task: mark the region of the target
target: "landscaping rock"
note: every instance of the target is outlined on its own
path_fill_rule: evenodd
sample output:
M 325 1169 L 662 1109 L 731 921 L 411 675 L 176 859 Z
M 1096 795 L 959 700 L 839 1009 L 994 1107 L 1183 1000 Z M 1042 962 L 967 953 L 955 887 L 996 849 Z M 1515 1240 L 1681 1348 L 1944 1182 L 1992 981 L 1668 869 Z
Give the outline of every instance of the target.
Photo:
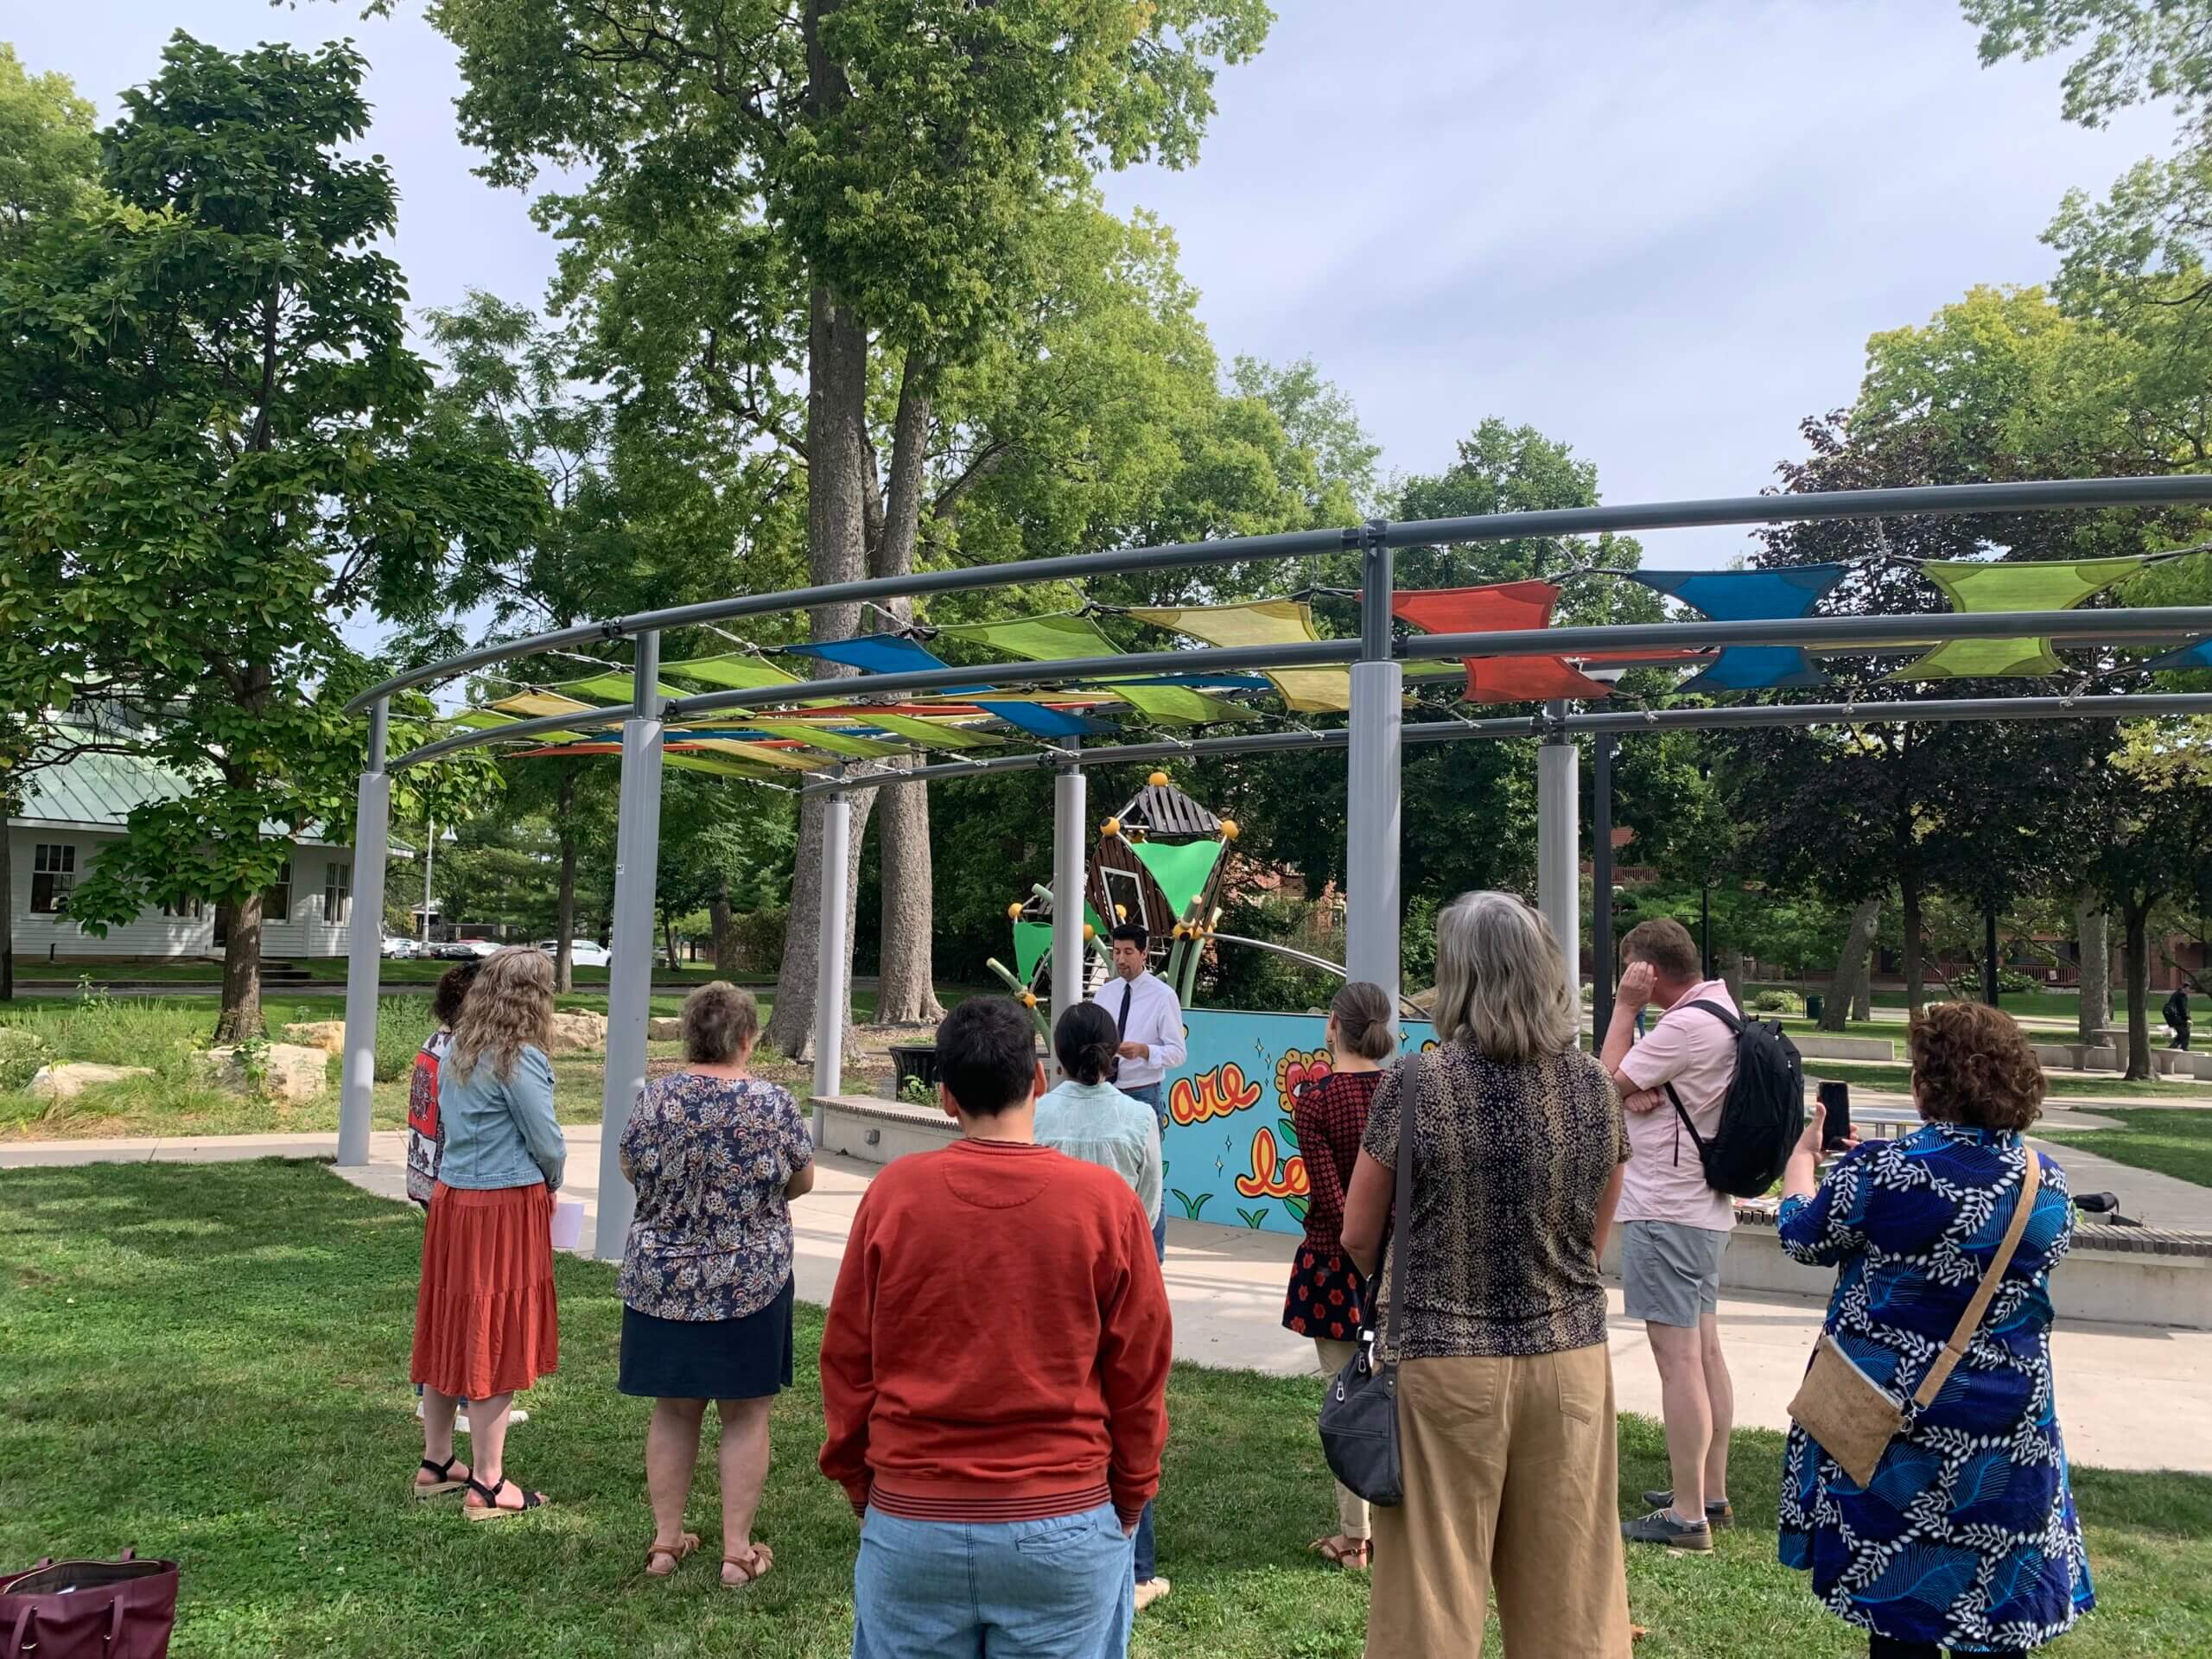
M 681 1041 L 683 1036 L 681 1019 L 677 1017 L 654 1017 L 649 1020 L 647 1034 L 650 1041 Z
M 27 1090 L 35 1097 L 55 1101 L 74 1100 L 88 1088 L 154 1076 L 152 1068 L 79 1062 L 43 1066 L 31 1078 Z
M 343 1020 L 292 1023 L 283 1027 L 283 1035 L 291 1042 L 300 1046 L 319 1049 L 329 1055 L 341 1055 L 344 1049 L 346 1027 Z
M 591 1012 L 557 1012 L 552 1016 L 550 1052 L 554 1054 L 605 1048 L 607 1021 L 606 1016 Z
M 322 1049 L 279 1043 L 267 1046 L 260 1060 L 264 1075 L 257 1083 L 248 1076 L 236 1046 L 218 1046 L 194 1056 L 194 1064 L 204 1080 L 220 1087 L 245 1094 L 258 1093 L 273 1099 L 297 1104 L 320 1097 L 328 1089 L 327 1055 Z

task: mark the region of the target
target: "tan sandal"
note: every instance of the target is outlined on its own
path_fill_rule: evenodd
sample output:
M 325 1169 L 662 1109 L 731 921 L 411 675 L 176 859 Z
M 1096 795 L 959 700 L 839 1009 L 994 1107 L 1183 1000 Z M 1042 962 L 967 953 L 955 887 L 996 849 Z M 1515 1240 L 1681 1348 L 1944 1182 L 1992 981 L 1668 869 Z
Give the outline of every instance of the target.
M 766 1543 L 754 1543 L 747 1557 L 726 1555 L 721 1559 L 724 1568 L 734 1568 L 743 1576 L 734 1582 L 725 1577 L 722 1582 L 730 1587 L 741 1587 L 757 1581 L 766 1575 L 772 1567 L 774 1560 L 772 1552 Z
M 410 1483 L 413 1497 L 423 1500 L 462 1491 L 468 1483 L 467 1476 L 455 1476 L 452 1471 L 461 1460 L 455 1457 L 450 1457 L 442 1465 L 427 1459 L 421 1460 L 417 1478 Z M 419 1478 L 419 1472 L 428 1472 L 433 1478 L 426 1483 Z
M 551 1502 L 546 1494 L 528 1490 L 504 1477 L 487 1487 L 472 1477 L 466 1483 L 470 1496 L 480 1497 L 483 1501 L 480 1504 L 468 1503 L 464 1497 L 464 1514 L 470 1522 L 485 1522 L 512 1518 L 546 1506 Z M 514 1509 L 504 1508 L 498 1503 L 499 1494 L 509 1484 L 515 1484 L 522 1500 L 520 1506 Z
M 645 1570 L 648 1577 L 671 1577 L 684 1559 L 700 1546 L 700 1535 L 686 1532 L 681 1534 L 673 1544 L 655 1540 L 647 1550 Z M 656 1571 L 653 1563 L 664 1556 L 670 1558 L 670 1567 L 664 1571 Z
M 1337 1535 L 1314 1540 L 1308 1547 L 1312 1552 L 1319 1554 L 1332 1563 L 1347 1571 L 1360 1572 L 1368 1570 L 1371 1565 L 1371 1542 L 1367 1540 L 1349 1540 L 1350 1548 L 1338 1542 Z

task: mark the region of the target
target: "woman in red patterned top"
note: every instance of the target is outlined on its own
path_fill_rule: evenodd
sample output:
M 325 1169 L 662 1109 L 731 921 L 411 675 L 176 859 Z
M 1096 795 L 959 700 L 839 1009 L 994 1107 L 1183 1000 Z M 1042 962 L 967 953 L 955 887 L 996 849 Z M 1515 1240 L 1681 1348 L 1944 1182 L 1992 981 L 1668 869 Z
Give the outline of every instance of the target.
M 1334 1376 L 1354 1357 L 1365 1311 L 1365 1286 L 1342 1249 L 1339 1236 L 1345 1185 L 1353 1168 L 1383 1062 L 1395 1046 L 1395 1020 L 1389 995 L 1370 982 L 1349 982 L 1333 1000 L 1325 1041 L 1332 1055 L 1332 1071 L 1296 1090 L 1293 1119 L 1311 1188 L 1302 1243 L 1290 1281 L 1282 1322 L 1288 1330 L 1313 1338 L 1323 1376 Z M 1370 1564 L 1367 1502 L 1338 1484 L 1336 1487 L 1339 1531 L 1313 1542 L 1313 1549 L 1349 1570 L 1363 1570 Z

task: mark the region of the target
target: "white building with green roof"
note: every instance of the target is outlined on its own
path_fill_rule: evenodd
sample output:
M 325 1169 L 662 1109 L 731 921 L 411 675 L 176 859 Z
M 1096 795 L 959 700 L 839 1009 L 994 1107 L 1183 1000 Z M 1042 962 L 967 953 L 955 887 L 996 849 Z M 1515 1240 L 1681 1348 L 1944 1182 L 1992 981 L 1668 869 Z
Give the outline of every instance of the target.
M 152 908 L 99 938 L 84 931 L 67 917 L 68 893 L 87 874 L 104 848 L 120 841 L 130 812 L 137 805 L 184 795 L 186 786 L 175 774 L 140 755 L 94 753 L 30 775 L 22 815 L 8 818 L 13 904 L 10 927 L 19 973 L 41 961 L 105 957 L 168 958 L 218 956 L 222 949 L 213 904 L 192 903 L 180 909 Z M 264 894 L 263 955 L 270 958 L 343 957 L 352 904 L 352 849 L 310 836 L 296 837 L 282 879 Z

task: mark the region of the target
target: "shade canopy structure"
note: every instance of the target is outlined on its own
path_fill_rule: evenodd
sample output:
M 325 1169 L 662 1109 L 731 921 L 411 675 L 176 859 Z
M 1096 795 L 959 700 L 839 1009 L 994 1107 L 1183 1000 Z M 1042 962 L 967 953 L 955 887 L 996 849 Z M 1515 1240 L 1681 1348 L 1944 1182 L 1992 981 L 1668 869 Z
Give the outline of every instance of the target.
M 646 612 L 483 647 L 385 679 L 349 706 L 370 717 L 371 744 L 359 798 L 361 861 L 382 861 L 391 769 L 474 748 L 620 753 L 622 771 L 598 1252 L 619 1256 L 631 1210 L 615 1152 L 643 1068 L 663 764 L 709 769 L 740 784 L 793 785 L 822 803 L 824 844 L 815 1095 L 835 1095 L 842 1081 L 846 838 L 853 793 L 1034 766 L 1055 771 L 1054 892 L 1085 892 L 1085 771 L 1131 761 L 1342 747 L 1349 760 L 1347 971 L 1398 993 L 1399 760 L 1406 745 L 1538 737 L 1540 903 L 1573 964 L 1579 955 L 1577 739 L 1669 728 L 1943 720 L 2075 718 L 2212 712 L 2212 695 L 2036 696 L 1656 708 L 1607 708 L 1600 670 L 1627 664 L 1687 664 L 1699 693 L 1761 691 L 1837 657 L 1911 651 L 1919 673 L 1948 673 L 1962 642 L 1992 646 L 1972 663 L 2061 663 L 2059 652 L 2161 649 L 2163 665 L 2195 668 L 2212 656 L 2212 607 L 2083 608 L 2133 573 L 2072 563 L 2055 588 L 1974 574 L 2044 569 L 1999 562 L 1929 574 L 1958 608 L 1906 616 L 1822 616 L 1827 570 L 1629 573 L 1702 615 L 1655 623 L 1549 626 L 1555 583 L 1394 594 L 1398 548 L 1707 525 L 2212 504 L 2212 477 L 2050 481 L 1741 498 L 1400 523 L 1142 548 L 836 583 Z M 1306 597 L 1134 611 L 1084 610 L 661 661 L 663 634 L 744 618 L 783 617 L 797 626 L 817 607 L 1076 582 L 1091 577 L 1303 558 L 1351 554 L 1360 562 L 1357 638 L 1325 639 Z M 508 690 L 436 739 L 387 763 L 384 739 L 392 696 L 555 652 L 628 640 L 636 647 L 632 668 Z M 340 1161 L 365 1159 L 373 1057 L 378 917 L 355 905 Z M 1082 906 L 1063 904 L 1051 916 L 1056 1002 L 1080 980 Z M 1166 849 L 1139 863 L 1156 886 L 1217 880 L 1220 858 Z M 1454 708 L 1505 697 L 1551 699 L 1525 715 L 1470 718 Z M 1315 729 L 1304 719 L 1342 714 L 1344 726 Z

